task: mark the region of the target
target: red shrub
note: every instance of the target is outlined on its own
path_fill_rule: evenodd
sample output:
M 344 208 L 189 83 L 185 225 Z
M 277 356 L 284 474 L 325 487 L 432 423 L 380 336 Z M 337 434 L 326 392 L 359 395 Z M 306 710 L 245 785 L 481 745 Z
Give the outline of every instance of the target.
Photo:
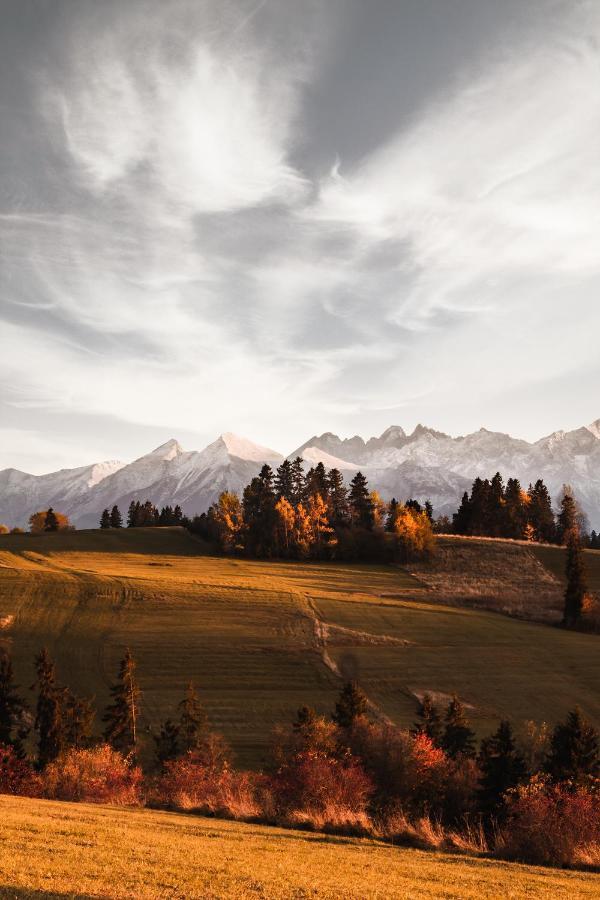
M 207 814 L 225 816 L 229 818 L 250 819 L 258 817 L 262 811 L 257 796 L 257 790 L 260 784 L 260 777 L 252 773 L 232 770 L 227 762 L 222 760 L 216 765 L 207 765 L 191 752 L 183 758 L 166 763 L 162 774 L 155 782 L 152 799 L 155 803 L 175 809 L 194 810 Z
M 40 796 L 42 791 L 41 779 L 28 762 L 17 757 L 12 747 L 0 745 L 0 793 L 34 797 Z
M 508 818 L 498 838 L 497 853 L 511 859 L 545 865 L 571 866 L 597 855 L 597 849 L 600 844 L 600 797 L 598 785 L 570 790 L 564 785 L 551 785 L 543 778 L 535 778 L 530 783 L 515 790 L 507 802 Z
M 136 805 L 140 803 L 142 783 L 142 771 L 137 767 L 131 767 L 122 755 L 106 744 L 92 749 L 72 749 L 47 766 L 43 774 L 44 794 L 51 799 L 123 805 Z

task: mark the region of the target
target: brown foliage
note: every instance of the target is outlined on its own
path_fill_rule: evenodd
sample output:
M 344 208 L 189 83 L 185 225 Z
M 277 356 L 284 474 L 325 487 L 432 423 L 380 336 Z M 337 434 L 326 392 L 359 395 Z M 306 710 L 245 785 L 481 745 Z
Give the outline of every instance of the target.
M 138 805 L 141 801 L 143 775 L 140 768 L 130 766 L 125 757 L 106 744 L 92 749 L 72 749 L 47 766 L 43 775 L 45 796 L 52 799 L 121 805 Z

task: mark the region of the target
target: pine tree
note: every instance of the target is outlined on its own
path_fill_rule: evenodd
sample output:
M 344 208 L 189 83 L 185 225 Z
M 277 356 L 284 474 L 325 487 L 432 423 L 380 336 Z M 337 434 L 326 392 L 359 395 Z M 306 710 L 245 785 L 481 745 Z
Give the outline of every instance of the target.
M 135 675 L 135 663 L 131 653 L 128 648 L 120 664 L 117 682 L 111 686 L 110 691 L 113 701 L 107 708 L 102 720 L 107 724 L 104 734 L 107 741 L 113 748 L 126 755 L 136 756 L 138 745 L 137 725 L 139 714 L 139 705 L 141 693 L 138 687 Z
M 432 524 L 434 520 L 434 512 L 433 505 L 429 499 L 426 499 L 424 506 L 424 511 Z
M 529 520 L 535 531 L 536 540 L 540 542 L 553 543 L 556 538 L 556 526 L 553 514 L 550 495 L 547 488 L 542 479 L 538 479 L 533 487 L 529 484 L 528 495 L 528 512 Z
M 181 525 L 184 519 L 183 512 L 181 507 L 178 503 L 173 510 L 173 525 Z
M 571 781 L 576 783 L 589 776 L 597 777 L 600 773 L 600 758 L 598 733 L 589 722 L 584 719 L 580 709 L 577 707 L 568 714 L 566 722 L 557 725 L 552 735 L 549 754 L 547 761 L 547 770 L 556 781 Z
M 275 493 L 273 487 L 273 473 L 269 465 L 264 465 L 261 470 L 259 476 L 254 478 L 244 490 L 242 501 L 246 549 L 251 555 L 266 558 L 276 555 L 276 547 L 278 519 L 275 507 Z
M 566 553 L 566 586 L 564 596 L 563 626 L 567 628 L 575 628 L 580 622 L 586 590 L 585 566 L 578 531 L 573 529 L 568 533 Z
M 95 716 L 94 706 L 91 700 L 76 696 L 67 688 L 64 693 L 63 712 L 64 742 L 66 746 L 81 749 L 89 747 L 92 742 L 92 733 Z
M 461 503 L 457 512 L 453 514 L 452 531 L 456 534 L 466 535 L 470 533 L 471 521 L 471 505 L 468 492 L 465 491 L 463 495 Z
M 368 699 L 357 683 L 353 682 L 346 682 L 343 687 L 335 706 L 335 710 L 332 717 L 334 722 L 341 728 L 347 729 L 351 728 L 357 718 L 366 714 L 368 707 Z
M 288 503 L 292 504 L 294 500 L 294 479 L 293 466 L 291 460 L 285 459 L 277 469 L 274 482 L 276 496 L 278 500 L 283 497 Z
M 353 521 L 356 526 L 372 531 L 374 524 L 374 513 L 373 506 L 368 488 L 368 483 L 366 478 L 359 470 L 352 480 L 350 486 L 349 502 Z
M 465 715 L 463 706 L 456 695 L 452 699 L 446 712 L 444 732 L 442 739 L 442 749 L 453 759 L 460 755 L 470 757 L 474 756 L 475 750 L 475 734 L 469 726 L 468 721 Z
M 121 528 L 123 523 L 121 514 L 118 505 L 113 505 L 110 515 L 110 527 L 115 528 Z
M 477 477 L 473 483 L 469 505 L 470 507 L 470 521 L 468 534 L 475 535 L 486 535 L 490 526 L 490 483 L 488 479 L 483 480 Z
M 24 721 L 24 714 L 27 709 L 27 705 L 17 692 L 18 687 L 14 682 L 12 662 L 8 653 L 0 649 L 0 746 L 11 746 L 19 756 L 23 755 L 23 747 L 22 743 L 28 733 L 28 729 Z
M 572 532 L 578 532 L 578 512 L 577 505 L 569 488 L 563 487 L 563 494 L 560 505 L 560 511 L 557 518 L 557 533 L 558 539 L 561 544 L 567 545 Z
M 184 753 L 195 750 L 199 747 L 206 732 L 208 721 L 207 714 L 200 700 L 191 680 L 188 685 L 183 700 L 178 704 L 179 720 L 179 737 L 181 748 Z
M 527 768 L 524 760 L 517 750 L 511 726 L 508 721 L 501 721 L 496 733 L 482 740 L 478 761 L 481 772 L 480 784 L 481 806 L 487 812 L 497 811 L 502 804 L 502 798 L 507 791 L 515 787 L 527 777 Z
M 312 468 L 307 474 L 306 478 L 305 495 L 305 499 L 309 499 L 318 494 L 327 503 L 329 492 L 329 486 L 327 474 L 323 463 L 319 462 L 316 467 Z
M 302 458 L 297 456 L 292 463 L 292 496 L 290 500 L 293 506 L 296 506 L 304 500 L 305 496 L 305 489 L 306 485 Z
M 159 735 L 154 737 L 156 748 L 156 759 L 162 767 L 166 762 L 176 759 L 180 754 L 180 726 L 170 719 L 168 719 L 161 725 Z
M 63 706 L 64 692 L 57 686 L 56 681 L 55 667 L 45 647 L 35 659 L 36 677 L 36 683 L 38 694 L 34 727 L 38 735 L 38 764 L 41 769 L 58 757 L 62 751 L 64 744 L 63 715 Z
M 108 529 L 111 527 L 111 523 L 110 514 L 108 509 L 104 509 L 101 516 L 100 523 L 100 529 Z
M 48 532 L 53 532 L 57 531 L 59 527 L 59 523 L 56 514 L 51 506 L 46 513 L 44 526 L 44 530 Z
M 505 508 L 504 485 L 502 475 L 498 471 L 492 479 L 489 486 L 488 501 L 486 513 L 486 522 L 485 533 L 489 536 L 502 536 L 504 532 L 505 520 Z
M 347 492 L 342 473 L 336 468 L 332 468 L 328 474 L 328 503 L 330 511 L 330 521 L 334 527 L 342 527 L 348 524 L 349 514 L 349 510 Z
M 524 537 L 527 524 L 527 506 L 524 501 L 525 496 L 521 487 L 519 480 L 515 478 L 509 478 L 506 485 L 505 494 L 505 512 L 504 519 L 503 536 L 509 538 L 520 539 Z
M 425 693 L 420 704 L 419 715 L 419 719 L 414 725 L 411 733 L 414 735 L 424 734 L 432 741 L 434 745 L 439 746 L 441 741 L 442 731 L 442 726 L 440 717 L 438 712 L 429 693 Z
M 127 528 L 137 527 L 137 518 L 140 506 L 139 502 L 136 502 L 132 500 L 129 505 L 127 519 Z

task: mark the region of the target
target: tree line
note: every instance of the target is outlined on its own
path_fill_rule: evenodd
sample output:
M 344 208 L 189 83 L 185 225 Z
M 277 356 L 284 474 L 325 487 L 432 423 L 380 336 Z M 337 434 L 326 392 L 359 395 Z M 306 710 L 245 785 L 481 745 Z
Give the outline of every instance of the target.
M 461 699 L 448 695 L 441 710 L 429 693 L 421 696 L 416 719 L 410 730 L 379 721 L 366 694 L 356 682 L 343 683 L 331 714 L 323 716 L 307 705 L 300 708 L 292 722 L 275 727 L 272 736 L 262 772 L 236 770 L 224 738 L 210 729 L 205 711 L 192 683 L 156 735 L 140 727 L 141 692 L 132 653 L 125 652 L 103 718 L 103 737 L 93 735 L 93 708 L 58 682 L 55 667 L 46 650 L 37 655 L 35 720 L 36 752 L 33 761 L 26 755 L 26 702 L 19 696 L 8 655 L 0 659 L 0 791 L 61 799 L 155 805 L 280 824 L 373 835 L 397 841 L 436 838 L 432 846 L 452 846 L 452 835 L 459 834 L 463 849 L 477 830 L 478 848 L 535 862 L 577 865 L 584 847 L 600 838 L 600 755 L 598 733 L 577 707 L 551 730 L 531 723 L 518 735 L 506 719 L 478 743 Z M 142 745 L 150 739 L 155 746 L 152 764 Z

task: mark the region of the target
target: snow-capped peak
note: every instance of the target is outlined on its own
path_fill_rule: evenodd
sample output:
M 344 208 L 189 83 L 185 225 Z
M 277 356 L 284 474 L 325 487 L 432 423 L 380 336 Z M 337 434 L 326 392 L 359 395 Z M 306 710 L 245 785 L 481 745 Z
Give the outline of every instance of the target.
M 233 456 L 246 461 L 258 462 L 283 461 L 283 456 L 279 453 L 269 448 L 256 444 L 245 438 L 230 432 L 227 432 L 220 435 L 219 439 L 225 447 L 229 455 Z
M 312 446 L 304 449 L 302 455 L 304 462 L 310 466 L 314 466 L 321 462 L 327 469 L 335 468 L 342 471 L 358 471 L 359 467 L 352 463 L 334 456 L 323 450 L 317 447 Z
M 95 464 L 91 469 L 89 477 L 86 483 L 89 488 L 93 487 L 109 476 L 123 468 L 126 464 L 120 461 L 113 460 Z
M 587 426 L 587 430 L 596 438 L 600 440 L 600 419 L 598 419 L 593 422 Z
M 147 457 L 157 458 L 166 461 L 170 461 L 185 452 L 176 439 L 171 439 L 166 442 L 147 454 Z

